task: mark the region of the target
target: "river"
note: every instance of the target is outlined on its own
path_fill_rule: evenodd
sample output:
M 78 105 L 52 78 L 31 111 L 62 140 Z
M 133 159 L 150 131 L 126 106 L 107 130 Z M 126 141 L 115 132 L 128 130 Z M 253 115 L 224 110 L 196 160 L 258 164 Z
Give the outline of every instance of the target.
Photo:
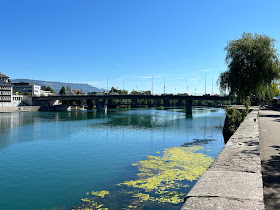
M 11 210 L 67 209 L 75 207 L 88 206 L 94 208 L 125 209 L 180 209 L 184 195 L 189 191 L 199 177 L 217 156 L 224 146 L 222 131 L 225 115 L 224 110 L 219 108 L 194 107 L 192 116 L 186 115 L 182 109 L 166 108 L 114 109 L 105 114 L 93 111 L 61 112 L 40 112 L 0 113 L 0 209 Z M 163 179 L 157 184 L 155 179 Z

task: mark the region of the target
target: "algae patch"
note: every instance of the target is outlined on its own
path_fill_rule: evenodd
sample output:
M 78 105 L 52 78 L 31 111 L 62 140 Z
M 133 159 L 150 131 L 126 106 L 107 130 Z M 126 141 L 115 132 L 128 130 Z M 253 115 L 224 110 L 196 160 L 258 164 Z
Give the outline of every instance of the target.
M 110 192 L 105 190 L 90 193 L 96 197 L 81 199 L 88 205 L 84 205 L 85 207 L 95 209 L 101 209 L 109 204 L 110 200 L 110 195 L 113 199 L 123 193 L 127 201 L 122 208 L 127 209 L 140 209 L 145 206 L 150 206 L 157 205 L 157 206 L 170 204 L 171 205 L 181 204 L 185 195 L 184 190 L 189 185 L 186 185 L 186 181 L 193 181 L 198 179 L 203 174 L 213 161 L 213 158 L 202 153 L 197 153 L 204 147 L 194 146 L 192 147 L 174 147 L 165 149 L 161 156 L 147 156 L 147 159 L 132 164 L 133 166 L 138 167 L 139 172 L 136 180 L 132 180 L 117 184 L 118 189 Z
M 101 191 L 92 191 L 91 194 L 97 196 L 101 197 L 102 198 L 106 197 L 104 196 L 110 193 L 108 192 L 110 191 L 103 190 Z

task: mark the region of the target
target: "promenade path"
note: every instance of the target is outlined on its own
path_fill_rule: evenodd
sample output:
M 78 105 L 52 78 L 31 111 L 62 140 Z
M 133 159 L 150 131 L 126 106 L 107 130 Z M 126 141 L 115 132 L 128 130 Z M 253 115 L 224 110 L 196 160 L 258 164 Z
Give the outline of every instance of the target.
M 260 152 L 262 169 L 264 190 L 264 197 L 265 209 L 280 209 L 280 111 L 266 110 L 259 110 L 259 126 Z

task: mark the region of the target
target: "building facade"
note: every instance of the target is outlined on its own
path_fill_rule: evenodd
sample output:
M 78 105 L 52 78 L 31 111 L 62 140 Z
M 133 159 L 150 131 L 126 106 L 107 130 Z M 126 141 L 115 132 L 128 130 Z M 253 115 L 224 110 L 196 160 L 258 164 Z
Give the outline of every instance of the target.
M 21 82 L 19 83 L 13 83 L 13 88 L 16 92 L 20 92 L 24 94 L 27 94 L 28 93 L 33 96 L 41 96 L 41 87 L 38 85 L 31 83 Z
M 0 102 L 11 102 L 12 100 L 13 89 L 13 85 L 10 84 L 5 82 L 2 80 L 0 80 Z
M 22 99 L 23 99 L 22 95 L 13 95 L 13 86 L 10 82 L 8 77 L 2 73 L 0 71 L 0 107 L 16 107 L 20 105 L 22 105 Z

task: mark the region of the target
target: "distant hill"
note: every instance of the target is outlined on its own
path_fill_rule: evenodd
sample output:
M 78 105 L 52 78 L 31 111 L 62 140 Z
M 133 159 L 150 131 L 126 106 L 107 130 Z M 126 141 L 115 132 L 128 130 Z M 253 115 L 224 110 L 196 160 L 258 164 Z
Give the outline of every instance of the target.
M 22 79 L 10 79 L 10 80 L 12 83 L 25 82 L 37 84 L 37 85 L 42 86 L 50 87 L 57 93 L 58 93 L 63 85 L 66 89 L 67 84 L 71 86 L 71 89 L 83 90 L 85 92 L 101 92 L 106 91 L 106 89 L 94 87 L 90 85 L 81 83 L 66 83 L 62 82 L 44 81 L 40 80 Z

